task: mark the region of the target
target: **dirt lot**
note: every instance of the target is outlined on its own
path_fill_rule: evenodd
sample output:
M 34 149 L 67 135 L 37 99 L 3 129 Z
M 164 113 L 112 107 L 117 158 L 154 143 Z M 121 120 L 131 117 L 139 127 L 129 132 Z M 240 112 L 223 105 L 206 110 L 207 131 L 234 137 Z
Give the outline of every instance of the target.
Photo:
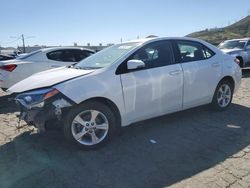
M 233 103 L 229 110 L 224 112 L 214 112 L 205 106 L 146 121 L 123 129 L 121 136 L 116 138 L 103 148 L 93 151 L 82 151 L 68 144 L 63 138 L 61 132 L 52 131 L 43 136 L 35 133 L 32 127 L 28 127 L 23 123 L 17 128 L 18 123 L 16 106 L 7 101 L 7 96 L 0 92 L 0 187 L 100 187 L 163 187 L 167 186 L 182 187 L 250 187 L 250 70 L 245 70 L 240 90 L 235 94 Z M 157 143 L 150 142 L 151 139 Z

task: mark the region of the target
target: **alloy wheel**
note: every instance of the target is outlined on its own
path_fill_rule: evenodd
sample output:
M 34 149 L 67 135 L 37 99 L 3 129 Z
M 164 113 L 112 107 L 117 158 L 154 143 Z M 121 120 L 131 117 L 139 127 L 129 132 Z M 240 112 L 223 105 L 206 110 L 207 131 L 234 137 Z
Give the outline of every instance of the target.
M 75 117 L 72 122 L 71 127 L 72 134 L 75 140 L 79 142 L 81 144 L 90 146 L 95 145 L 99 143 L 104 140 L 107 135 L 109 128 L 109 124 L 107 118 L 102 112 L 95 110 L 86 110 L 82 112 L 81 112 L 76 116 Z
M 229 85 L 227 84 L 222 84 L 219 89 L 217 95 L 217 99 L 219 106 L 223 108 L 228 106 L 230 104 L 232 95 L 231 89 Z

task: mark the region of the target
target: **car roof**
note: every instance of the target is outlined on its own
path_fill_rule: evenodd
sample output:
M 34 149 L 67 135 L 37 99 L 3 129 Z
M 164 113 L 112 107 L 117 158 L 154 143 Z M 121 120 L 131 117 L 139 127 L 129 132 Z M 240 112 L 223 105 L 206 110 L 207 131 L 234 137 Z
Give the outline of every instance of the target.
M 124 42 L 122 43 L 124 44 L 134 42 L 136 42 L 144 44 L 150 43 L 155 41 L 168 40 L 185 40 L 189 41 L 198 42 L 204 45 L 210 49 L 217 53 L 223 53 L 218 48 L 211 44 L 203 40 L 195 38 L 187 37 L 149 37 L 151 38 L 147 38 L 135 40 Z
M 39 50 L 43 52 L 48 52 L 56 50 L 72 50 L 73 49 L 84 50 L 92 52 L 95 52 L 93 50 L 81 47 L 50 47 L 46 48 L 43 48 Z
M 204 43 L 205 41 L 195 38 L 187 37 L 151 37 L 149 38 L 145 38 L 134 40 L 123 42 L 123 44 L 135 42 L 142 43 L 155 41 L 166 40 L 186 40 L 199 42 Z

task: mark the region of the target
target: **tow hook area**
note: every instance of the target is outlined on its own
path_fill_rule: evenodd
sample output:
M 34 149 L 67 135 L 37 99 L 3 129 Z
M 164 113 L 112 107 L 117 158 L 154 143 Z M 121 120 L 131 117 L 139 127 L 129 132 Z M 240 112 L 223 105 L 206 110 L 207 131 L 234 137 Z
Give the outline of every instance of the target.
M 55 114 L 58 120 L 61 120 L 62 118 L 62 108 L 68 107 L 72 106 L 70 103 L 65 100 L 66 99 L 61 98 L 61 99 L 56 100 L 52 103 L 55 108 Z
M 24 120 L 28 125 L 33 125 L 38 129 L 38 133 L 44 133 L 46 131 L 45 126 L 46 121 L 50 119 L 54 118 L 55 114 L 55 108 L 53 108 L 49 107 L 51 108 L 41 109 L 33 109 L 21 112 L 20 119 Z
M 62 108 L 73 106 L 65 100 L 63 99 L 58 99 L 53 102 L 49 104 L 42 108 L 36 108 L 28 109 L 21 105 L 21 110 L 20 119 L 24 120 L 28 125 L 32 125 L 38 128 L 38 133 L 44 133 L 46 130 L 45 126 L 46 122 L 53 119 L 57 119 L 59 122 L 62 118 Z
M 60 107 L 58 106 L 56 106 L 55 110 L 55 114 L 58 120 L 61 120 L 62 118 L 62 111 Z

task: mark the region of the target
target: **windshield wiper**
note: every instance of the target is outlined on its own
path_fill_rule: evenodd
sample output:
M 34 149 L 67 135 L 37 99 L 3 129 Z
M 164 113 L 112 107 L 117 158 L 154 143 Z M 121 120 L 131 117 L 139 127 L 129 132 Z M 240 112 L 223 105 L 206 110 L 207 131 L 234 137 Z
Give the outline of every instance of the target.
M 78 63 L 74 63 L 68 66 L 66 67 L 69 68 L 74 68 L 74 66 Z

